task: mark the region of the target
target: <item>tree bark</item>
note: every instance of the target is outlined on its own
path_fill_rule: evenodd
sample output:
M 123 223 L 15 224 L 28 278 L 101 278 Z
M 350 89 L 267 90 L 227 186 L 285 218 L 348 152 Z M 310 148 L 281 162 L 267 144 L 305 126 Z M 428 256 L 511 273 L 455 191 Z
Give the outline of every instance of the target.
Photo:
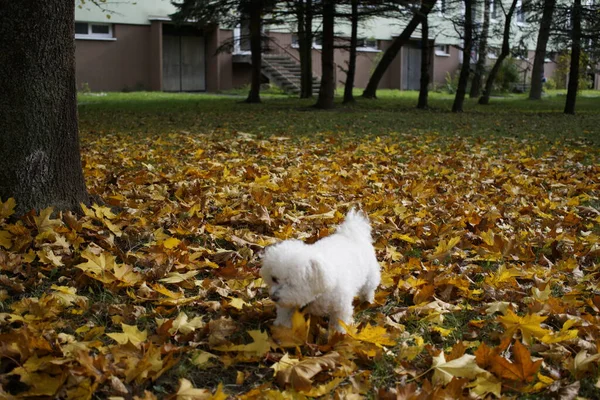
M 459 77 L 459 80 L 456 94 L 452 109 L 452 112 L 463 112 L 463 108 L 470 71 L 470 63 L 472 44 L 473 23 L 472 14 L 472 8 L 473 0 L 464 0 L 465 8 L 464 35 L 463 63 Z
M 423 0 L 423 1 L 419 10 L 411 19 L 400 35 L 396 38 L 394 40 L 388 49 L 384 53 L 380 61 L 377 65 L 362 95 L 365 98 L 376 98 L 376 94 L 377 88 L 384 74 L 395 58 L 404 44 L 408 42 L 412 34 L 416 28 L 422 21 L 422 17 L 428 15 L 431 10 L 434 6 L 437 0 Z
M 343 103 L 346 104 L 355 102 L 353 94 L 354 82 L 356 70 L 357 44 L 358 38 L 357 39 L 358 31 L 358 0 L 351 0 L 351 30 L 350 45 L 348 69 L 345 83 Z
M 483 0 L 484 4 L 484 9 L 482 29 L 480 35 L 478 50 L 478 58 L 472 80 L 471 89 L 469 94 L 470 98 L 480 97 L 482 81 L 485 69 L 485 65 L 487 57 L 487 47 L 489 31 L 490 17 L 490 6 L 491 0 Z
M 9 197 L 15 198 L 17 215 L 51 206 L 59 210 L 80 210 L 80 203 L 90 203 L 84 180 L 80 155 L 78 131 L 75 68 L 74 23 L 74 2 L 70 0 L 20 0 L 22 1 L 0 1 L 0 121 L 0 198 L 5 202 Z
M 421 50 L 421 67 L 420 88 L 417 108 L 422 109 L 428 108 L 428 91 L 430 79 L 430 74 L 429 74 L 431 63 L 429 39 L 428 40 L 429 32 L 428 16 L 425 15 L 421 24 L 421 41 L 422 45 Z
M 298 0 L 298 37 L 301 74 L 301 89 L 300 98 L 311 98 L 313 94 L 312 56 L 312 44 L 313 40 L 312 27 L 312 0 Z
M 335 83 L 334 42 L 334 30 L 335 8 L 335 4 L 334 0 L 323 0 L 322 4 L 323 10 L 323 24 L 322 33 L 323 35 L 322 44 L 321 60 L 322 72 L 321 82 L 318 99 L 314 107 L 322 109 L 332 109 L 334 106 Z
M 483 93 L 479 100 L 479 104 L 484 105 L 488 105 L 494 82 L 497 75 L 503 62 L 510 53 L 510 28 L 512 20 L 517 4 L 517 0 L 512 0 L 512 2 L 508 12 L 505 17 L 505 22 L 503 34 L 503 40 L 501 52 L 493 66 L 488 76 Z
M 581 38 L 582 32 L 581 28 L 582 10 L 581 0 L 574 0 L 572 12 L 572 32 L 571 30 L 572 41 L 571 58 L 570 63 L 569 78 L 567 94 L 564 111 L 565 114 L 575 114 L 575 107 L 579 82 L 579 75 L 581 51 Z
M 544 73 L 544 68 L 547 44 L 549 40 L 553 16 L 556 4 L 556 0 L 545 0 L 542 17 L 540 23 L 532 72 L 531 86 L 530 90 L 529 99 L 533 100 L 537 100 L 541 99 L 543 84 L 542 80 Z
M 248 96 L 245 101 L 247 103 L 261 103 L 260 90 L 262 75 L 262 14 L 262 0 L 253 0 L 248 10 L 249 20 L 250 40 L 251 60 L 252 66 L 251 87 Z

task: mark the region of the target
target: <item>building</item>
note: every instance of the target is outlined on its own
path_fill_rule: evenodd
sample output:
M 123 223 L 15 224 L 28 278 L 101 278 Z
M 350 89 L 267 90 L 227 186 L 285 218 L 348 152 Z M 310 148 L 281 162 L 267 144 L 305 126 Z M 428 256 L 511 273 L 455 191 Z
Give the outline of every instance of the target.
M 249 52 L 245 41 L 237 41 L 233 52 L 216 52 L 224 40 L 241 37 L 242 28 L 228 29 L 216 26 L 203 27 L 174 25 L 168 16 L 176 10 L 169 0 L 145 0 L 143 1 L 107 2 L 104 9 L 90 3 L 78 4 L 75 15 L 76 69 L 78 89 L 97 91 L 127 91 L 140 90 L 163 91 L 201 91 L 216 92 L 244 86 L 250 82 Z M 440 1 L 430 17 L 432 44 L 432 79 L 434 87 L 445 85 L 447 77 L 457 73 L 463 57 L 455 31 L 446 17 L 445 1 Z M 265 31 L 273 40 L 263 68 L 265 80 L 271 80 L 292 92 L 297 91 L 300 82 L 293 75 L 297 73 L 298 56 L 292 27 L 279 27 L 270 29 L 266 26 Z M 374 18 L 363 24 L 359 32 L 361 43 L 358 52 L 355 87 L 364 88 L 373 69 L 382 53 L 402 30 L 400 21 L 381 18 Z M 418 89 L 420 73 L 420 34 L 417 30 L 413 40 L 403 47 L 380 83 L 379 88 L 409 90 Z M 523 83 L 528 82 L 533 58 L 533 44 L 524 54 L 519 64 L 523 74 Z M 313 75 L 320 77 L 320 46 L 316 42 L 313 47 Z M 335 63 L 344 68 L 348 55 L 345 50 L 336 50 Z M 337 22 L 336 31 L 342 36 L 349 31 L 349 26 Z M 552 76 L 555 64 L 550 59 L 545 70 L 546 76 Z M 338 86 L 345 78 L 343 68 L 336 68 Z M 523 21 L 518 18 L 515 22 L 515 31 Z M 492 24 L 502 23 L 498 18 L 492 18 Z M 600 80 L 596 74 L 596 86 L 600 85 Z M 287 75 L 287 81 L 280 76 Z

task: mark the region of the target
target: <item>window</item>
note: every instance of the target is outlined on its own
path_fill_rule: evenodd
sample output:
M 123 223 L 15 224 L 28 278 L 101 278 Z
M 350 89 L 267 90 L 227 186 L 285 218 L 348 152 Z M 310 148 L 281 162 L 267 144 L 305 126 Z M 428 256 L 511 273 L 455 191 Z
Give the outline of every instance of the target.
M 525 24 L 526 22 L 524 6 L 523 1 L 518 1 L 517 4 L 516 15 L 516 19 L 518 24 Z
M 490 3 L 490 15 L 492 20 L 496 20 L 499 19 L 499 6 L 496 4 L 497 0 L 491 0 Z
M 359 38 L 357 42 L 357 48 L 363 49 L 370 49 L 374 50 L 378 49 L 378 47 L 377 40 L 373 38 Z
M 103 39 L 107 40 L 113 39 L 113 33 L 112 24 L 98 23 L 75 22 L 75 39 Z
M 450 45 L 436 45 L 434 49 L 435 55 L 438 56 L 443 56 L 447 57 L 450 56 Z

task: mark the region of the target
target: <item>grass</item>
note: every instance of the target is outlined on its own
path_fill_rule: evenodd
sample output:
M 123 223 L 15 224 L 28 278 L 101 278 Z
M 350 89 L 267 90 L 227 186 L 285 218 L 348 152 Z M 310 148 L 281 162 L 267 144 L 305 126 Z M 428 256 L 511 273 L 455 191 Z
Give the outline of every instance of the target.
M 475 99 L 466 99 L 464 113 L 451 113 L 453 97 L 446 94 L 430 93 L 430 110 L 416 110 L 417 93 L 392 90 L 380 90 L 377 100 L 368 100 L 357 97 L 357 103 L 350 106 L 342 105 L 339 96 L 337 107 L 330 111 L 312 109 L 315 99 L 303 100 L 284 95 L 263 94 L 263 104 L 247 104 L 242 102 L 243 96 L 216 94 L 178 94 L 154 92 L 91 94 L 79 95 L 80 128 L 83 133 L 114 133 L 116 129 L 132 134 L 162 134 L 171 132 L 212 133 L 244 132 L 260 136 L 312 136 L 340 131 L 347 137 L 370 135 L 377 136 L 395 132 L 418 135 L 434 132 L 442 136 L 460 134 L 475 138 L 504 137 L 519 139 L 536 138 L 549 145 L 566 140 L 574 145 L 589 144 L 600 145 L 600 97 L 597 92 L 585 92 L 577 99 L 577 116 L 562 114 L 565 97 L 559 92 L 553 92 L 539 101 L 529 101 L 524 94 L 500 98 L 493 98 L 489 106 L 479 106 Z

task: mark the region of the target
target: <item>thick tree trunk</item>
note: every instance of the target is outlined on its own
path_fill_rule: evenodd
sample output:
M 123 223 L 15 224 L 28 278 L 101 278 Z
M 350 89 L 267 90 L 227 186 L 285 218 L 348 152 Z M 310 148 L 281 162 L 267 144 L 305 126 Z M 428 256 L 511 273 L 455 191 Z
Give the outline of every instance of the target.
M 299 51 L 301 71 L 301 89 L 300 98 L 311 98 L 313 94 L 312 56 L 312 44 L 313 40 L 312 27 L 312 0 L 299 0 L 298 9 L 298 33 Z
M 356 68 L 358 24 L 358 0 L 351 0 L 351 32 L 350 45 L 348 69 L 345 83 L 343 104 L 354 103 L 355 101 L 353 94 L 353 90 Z
M 415 29 L 422 21 L 423 16 L 427 16 L 434 6 L 437 0 L 423 0 L 423 1 L 419 10 L 412 18 L 399 36 L 395 38 L 391 45 L 384 53 L 380 61 L 377 65 L 362 95 L 365 98 L 376 98 L 376 94 L 377 88 L 384 74 L 395 58 L 404 44 L 407 43 Z
M 529 99 L 533 100 L 537 100 L 541 99 L 543 83 L 542 80 L 544 73 L 544 67 L 547 45 L 550 35 L 554 10 L 556 5 L 556 0 L 545 0 L 542 17 L 540 23 L 532 72 L 531 88 L 530 89 Z
M 452 109 L 453 112 L 463 112 L 463 108 L 470 71 L 470 63 L 472 44 L 473 23 L 472 14 L 472 8 L 473 0 L 464 0 L 465 8 L 464 37 L 463 64 L 460 72 L 458 85 Z
M 482 29 L 480 33 L 478 52 L 478 57 L 472 81 L 470 93 L 469 94 L 470 98 L 475 98 L 480 96 L 482 81 L 485 69 L 485 65 L 487 57 L 487 47 L 489 31 L 490 17 L 490 6 L 491 0 L 483 0 L 484 4 L 484 9 Z
M 322 51 L 321 55 L 322 59 L 322 74 L 319 95 L 315 107 L 322 109 L 330 109 L 334 107 L 335 82 L 334 45 L 334 30 L 335 8 L 335 0 L 323 0 L 322 4 L 323 10 L 323 24 L 322 32 L 323 36 L 322 43 Z
M 22 214 L 34 209 L 38 210 L 51 206 L 61 210 L 78 209 L 80 204 L 89 202 L 82 171 L 78 132 L 74 50 L 74 0 L 21 0 L 17 1 L 0 1 L 0 198 L 5 201 L 12 196 L 17 203 L 16 213 Z
M 428 40 L 429 32 L 428 16 L 425 16 L 421 25 L 421 41 L 422 45 L 421 50 L 421 67 L 420 88 L 417 108 L 422 109 L 426 109 L 428 106 L 428 91 L 430 79 L 430 69 L 431 63 L 429 39 Z
M 564 111 L 565 114 L 575 114 L 575 107 L 577 94 L 579 83 L 579 74 L 581 51 L 581 37 L 582 33 L 581 28 L 582 11 L 581 0 L 574 0 L 572 15 L 572 30 L 571 34 L 572 38 L 572 44 L 570 66 L 568 88 Z
M 260 90 L 262 74 L 261 70 L 262 64 L 262 19 L 261 15 L 262 11 L 262 0 L 253 0 L 252 5 L 249 9 L 249 20 L 250 40 L 251 58 L 252 66 L 251 87 L 248 96 L 245 101 L 248 103 L 261 103 Z
M 505 22 L 503 34 L 503 40 L 501 52 L 493 66 L 487 78 L 484 91 L 478 102 L 480 105 L 488 105 L 494 83 L 497 75 L 503 62 L 510 53 L 510 28 L 513 16 L 516 9 L 517 3 L 518 0 L 512 0 L 512 2 L 508 12 L 505 17 Z

